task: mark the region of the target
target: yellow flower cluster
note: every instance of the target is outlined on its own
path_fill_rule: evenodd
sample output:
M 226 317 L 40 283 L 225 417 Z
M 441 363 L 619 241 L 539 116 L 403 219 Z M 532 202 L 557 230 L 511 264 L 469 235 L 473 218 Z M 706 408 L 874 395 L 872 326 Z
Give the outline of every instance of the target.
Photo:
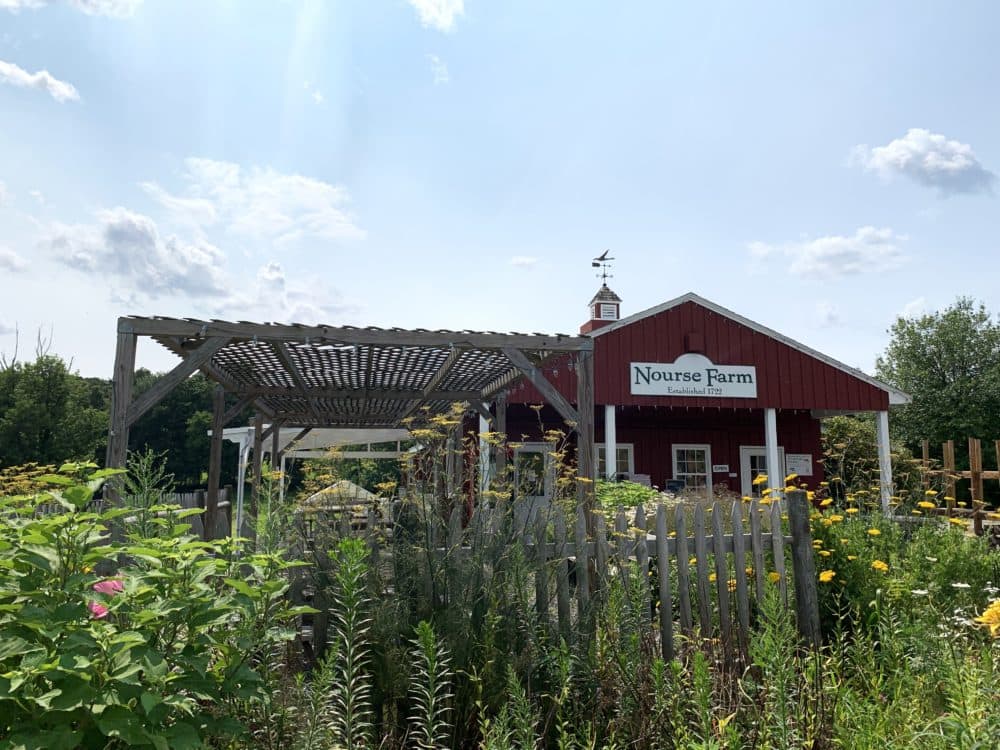
M 1000 637 L 1000 599 L 992 602 L 980 616 L 974 619 L 976 622 L 989 628 L 990 632 L 993 637 Z

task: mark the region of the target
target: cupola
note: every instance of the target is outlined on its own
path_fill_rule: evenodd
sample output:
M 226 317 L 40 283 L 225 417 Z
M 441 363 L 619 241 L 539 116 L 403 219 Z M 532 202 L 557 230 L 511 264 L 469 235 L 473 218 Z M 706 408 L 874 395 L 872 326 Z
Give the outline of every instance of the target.
M 587 334 L 620 319 L 620 310 L 621 298 L 604 283 L 589 303 L 590 319 L 580 327 L 581 334 Z

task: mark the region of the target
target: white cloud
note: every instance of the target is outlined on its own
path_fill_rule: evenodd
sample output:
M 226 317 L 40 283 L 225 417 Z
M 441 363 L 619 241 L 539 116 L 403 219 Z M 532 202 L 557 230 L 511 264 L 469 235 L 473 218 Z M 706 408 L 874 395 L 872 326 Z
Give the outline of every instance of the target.
M 272 260 L 258 270 L 252 293 L 233 293 L 215 310 L 218 315 L 239 319 L 269 319 L 279 322 L 290 322 L 310 324 L 337 323 L 344 314 L 356 312 L 354 305 L 331 302 L 339 296 L 327 288 L 290 284 L 280 263 Z
M 172 195 L 154 182 L 143 182 L 138 185 L 149 196 L 167 210 L 174 220 L 186 225 L 203 226 L 214 224 L 217 219 L 217 215 L 214 204 L 209 200 L 196 198 L 186 198 Z
M 40 205 L 45 205 L 45 197 L 43 193 L 39 190 L 29 190 L 28 195 L 33 199 Z
M 426 56 L 430 63 L 433 76 L 433 81 L 435 85 L 446 84 L 450 82 L 450 74 L 447 66 L 441 58 L 434 54 L 429 54 Z
M 964 193 L 991 193 L 997 176 L 982 165 L 969 145 L 926 130 L 915 128 L 886 145 L 872 148 L 866 145 L 859 145 L 853 150 L 852 161 L 861 165 L 867 170 L 877 172 L 884 180 L 899 175 L 910 179 L 924 186 L 936 188 L 942 196 Z
M 0 271 L 7 272 L 19 272 L 24 270 L 27 266 L 27 262 L 19 255 L 13 251 L 1 245 L 0 246 Z
M 0 10 L 6 10 L 14 12 L 24 9 L 33 9 L 41 7 L 45 4 L 45 0 L 0 0 Z
M 154 183 L 144 183 L 143 189 L 169 209 L 186 208 L 189 218 L 199 214 L 202 223 L 209 223 L 209 206 L 228 231 L 280 243 L 291 242 L 307 237 L 331 240 L 363 238 L 366 233 L 355 224 L 346 207 L 351 198 L 344 187 L 296 174 L 284 174 L 269 168 L 256 167 L 244 168 L 235 163 L 190 157 L 185 162 L 186 194 L 182 197 L 172 196 Z
M 229 294 L 222 268 L 225 256 L 218 248 L 204 241 L 185 242 L 174 236 L 161 237 L 152 219 L 120 207 L 97 213 L 97 223 L 89 225 L 54 225 L 43 241 L 43 247 L 60 262 L 75 269 L 121 285 L 137 294 L 153 299 L 176 295 L 197 297 Z
M 68 5 L 89 15 L 98 15 L 123 18 L 132 16 L 144 0 L 68 0 Z M 15 12 L 24 9 L 36 9 L 51 4 L 51 0 L 0 0 L 0 10 L 7 10 Z
M 464 0 L 407 0 L 417 12 L 421 23 L 425 27 L 431 27 L 443 32 L 449 32 L 454 30 L 456 19 L 464 15 Z
M 311 94 L 312 99 L 318 104 L 322 104 L 325 100 L 324 95 L 318 90 L 314 90 Z
M 823 300 L 816 303 L 816 310 L 821 326 L 826 327 L 830 327 L 838 325 L 842 322 L 842 317 L 839 308 L 834 304 L 825 300 Z
M 537 257 L 517 255 L 510 258 L 510 265 L 519 268 L 532 268 L 539 262 Z
M 898 245 L 907 238 L 895 233 L 890 228 L 860 227 L 852 236 L 826 236 L 804 241 L 776 245 L 760 242 L 749 243 L 749 251 L 754 258 L 764 260 L 774 257 L 781 257 L 788 260 L 788 270 L 793 274 L 801 276 L 814 276 L 829 279 L 850 275 L 888 270 L 899 265 L 905 258 Z
M 906 303 L 898 314 L 898 317 L 907 318 L 917 318 L 922 316 L 927 313 L 928 307 L 926 297 L 920 296 Z
M 71 84 L 57 79 L 46 70 L 30 73 L 12 63 L 0 60 L 0 82 L 24 88 L 32 88 L 44 91 L 52 96 L 57 102 L 76 101 L 80 98 L 75 87 Z

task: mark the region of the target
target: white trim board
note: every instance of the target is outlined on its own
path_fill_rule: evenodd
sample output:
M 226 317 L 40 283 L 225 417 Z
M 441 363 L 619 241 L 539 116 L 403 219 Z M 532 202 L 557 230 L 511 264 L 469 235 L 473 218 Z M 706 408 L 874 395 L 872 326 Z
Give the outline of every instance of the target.
M 692 302 L 704 308 L 764 335 L 774 339 L 802 353 L 888 393 L 890 406 L 912 403 L 912 399 L 910 395 L 882 382 L 858 369 L 851 367 L 805 345 L 697 295 L 693 291 L 681 296 L 629 316 L 595 330 L 586 335 L 596 338 L 644 319 L 672 309 L 688 302 Z

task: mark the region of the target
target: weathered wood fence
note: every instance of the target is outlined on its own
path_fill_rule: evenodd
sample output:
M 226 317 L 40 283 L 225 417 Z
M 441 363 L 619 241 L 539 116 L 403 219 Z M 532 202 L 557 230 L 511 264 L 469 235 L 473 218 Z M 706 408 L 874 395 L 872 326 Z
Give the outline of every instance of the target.
M 945 505 L 934 510 L 931 514 L 971 519 L 973 532 L 981 537 L 984 532 L 984 519 L 988 516 L 984 495 L 984 480 L 995 480 L 1000 482 L 1000 470 L 984 470 L 981 439 L 976 438 L 968 438 L 969 471 L 960 471 L 956 469 L 955 440 L 945 441 L 942 445 L 942 463 L 940 469 L 931 468 L 930 449 L 930 442 L 926 439 L 922 441 L 922 482 L 925 489 L 929 489 L 933 478 L 941 479 L 944 485 Z M 965 508 L 957 506 L 956 497 L 957 483 L 961 480 L 969 480 L 971 507 Z M 994 440 L 994 447 L 997 464 L 1000 468 L 1000 440 Z
M 466 526 L 456 511 L 447 525 L 426 524 L 426 545 L 436 553 L 437 571 L 424 570 L 428 592 L 433 586 L 433 575 L 456 576 L 453 586 L 460 588 L 470 578 L 469 564 L 490 554 L 486 549 L 498 538 L 507 538 L 520 547 L 534 583 L 534 607 L 539 621 L 568 641 L 592 631 L 592 617 L 615 580 L 641 598 L 640 616 L 657 635 L 664 658 L 673 658 L 679 637 L 719 639 L 727 655 L 746 646 L 759 604 L 772 588 L 786 605 L 794 605 L 799 629 L 806 642 L 817 644 L 821 641 L 815 568 L 809 518 L 811 507 L 804 492 L 791 492 L 786 499 L 763 507 L 759 502 L 667 507 L 620 509 L 608 519 L 603 513 L 588 514 L 581 505 L 570 515 L 554 504 L 522 517 L 527 519 L 516 529 L 502 528 L 516 516 L 503 506 L 477 509 Z M 342 522 L 339 533 L 360 534 L 369 540 L 373 555 L 391 555 L 398 538 L 385 544 L 372 513 L 365 529 Z

